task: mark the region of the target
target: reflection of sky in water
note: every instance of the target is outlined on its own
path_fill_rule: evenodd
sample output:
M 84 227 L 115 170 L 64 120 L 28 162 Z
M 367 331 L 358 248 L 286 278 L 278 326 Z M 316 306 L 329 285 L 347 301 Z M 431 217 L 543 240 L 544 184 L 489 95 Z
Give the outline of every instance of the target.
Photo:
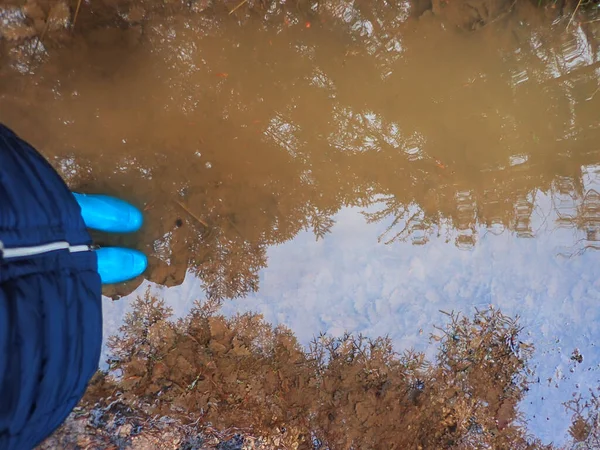
M 409 243 L 379 244 L 377 238 L 385 229 L 387 223 L 367 224 L 358 209 L 346 208 L 335 216 L 337 224 L 324 240 L 316 241 L 311 232 L 302 232 L 293 241 L 269 248 L 269 267 L 261 272 L 259 293 L 225 303 L 224 312 L 255 311 L 262 313 L 268 322 L 288 325 L 305 345 L 321 330 L 337 335 L 347 330 L 374 336 L 389 334 L 399 350 L 412 346 L 432 353 L 427 337 L 433 330 L 432 325 L 445 323 L 446 318 L 439 310 L 472 313 L 474 307 L 484 308 L 491 303 L 511 316 L 520 315 L 525 328 L 523 339 L 533 341 L 537 348 L 534 362 L 541 384 L 533 386 L 523 408 L 530 421 L 531 430 L 545 441 L 562 441 L 569 423 L 561 405 L 579 385 L 583 391 L 597 384 L 599 376 L 597 351 L 592 341 L 600 318 L 600 281 L 597 277 L 600 267 L 596 252 L 591 250 L 569 258 L 559 254 L 571 254 L 579 249 L 573 245 L 582 235 L 574 229 L 555 228 L 550 197 L 540 193 L 536 199 L 537 207 L 532 216 L 532 227 L 537 237 L 533 239 L 520 238 L 508 233 L 495 235 L 479 228 L 478 243 L 472 251 L 463 251 L 441 238 L 433 238 L 424 246 L 414 246 Z M 202 292 L 200 281 L 189 274 L 181 286 L 169 288 L 152 285 L 152 291 L 160 294 L 179 316 L 184 315 Z M 105 335 L 114 332 L 128 302 L 124 300 L 114 303 L 106 299 Z M 582 352 L 585 361 L 577 365 L 569 359 L 576 346 Z M 144 283 L 133 295 L 143 292 L 148 283 Z

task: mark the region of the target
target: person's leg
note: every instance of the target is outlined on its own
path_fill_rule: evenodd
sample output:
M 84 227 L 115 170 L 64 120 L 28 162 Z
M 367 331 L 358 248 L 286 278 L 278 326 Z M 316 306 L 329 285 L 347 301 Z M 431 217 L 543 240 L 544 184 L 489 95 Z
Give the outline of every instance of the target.
M 3 249 L 0 253 L 0 448 L 4 450 L 29 450 L 48 436 L 60 425 L 83 395 L 88 382 L 98 368 L 102 341 L 101 283 L 95 254 L 90 247 L 92 242 L 80 213 L 80 208 L 65 183 L 40 154 L 5 127 L 0 124 L 0 244 Z
M 81 214 L 87 227 L 98 230 L 114 233 L 131 233 L 139 230 L 143 223 L 143 216 L 141 212 L 131 204 L 117 198 L 105 195 L 72 193 L 81 208 Z

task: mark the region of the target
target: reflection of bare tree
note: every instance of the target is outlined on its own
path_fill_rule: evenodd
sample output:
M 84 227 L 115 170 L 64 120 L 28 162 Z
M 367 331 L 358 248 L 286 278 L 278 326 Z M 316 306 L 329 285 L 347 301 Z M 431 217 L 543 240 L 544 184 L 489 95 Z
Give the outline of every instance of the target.
M 372 223 L 387 220 L 391 217 L 394 218 L 379 238 L 379 241 L 388 244 L 395 242 L 411 239 L 414 245 L 421 245 L 427 242 L 430 234 L 435 227 L 435 222 L 430 218 L 426 218 L 424 212 L 418 206 L 398 204 L 394 197 L 388 197 L 383 199 L 378 200 L 376 204 L 381 202 L 385 205 L 383 209 L 375 212 L 367 212 L 363 213 L 368 223 Z

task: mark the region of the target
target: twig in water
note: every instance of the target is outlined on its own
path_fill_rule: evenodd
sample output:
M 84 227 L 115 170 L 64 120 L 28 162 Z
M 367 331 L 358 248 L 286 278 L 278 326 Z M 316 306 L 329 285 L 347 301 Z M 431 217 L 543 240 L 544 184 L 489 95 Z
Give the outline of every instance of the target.
M 229 15 L 233 14 L 233 13 L 241 7 L 248 2 L 248 0 L 244 0 L 241 2 L 229 12 Z
M 75 26 L 75 24 L 77 20 L 81 5 L 82 1 L 83 0 L 78 0 L 77 6 L 76 9 L 73 20 L 72 27 L 73 29 Z
M 50 17 L 47 17 L 45 25 L 41 35 L 38 38 L 35 45 L 33 53 L 35 55 L 37 51 L 39 44 L 41 43 L 45 36 L 48 30 L 50 21 Z
M 595 96 L 600 90 L 600 85 L 592 94 L 590 97 L 586 98 L 586 101 L 588 101 L 592 100 Z
M 510 14 L 516 4 L 517 0 L 513 0 L 513 1 L 508 10 L 494 18 L 494 19 L 485 24 L 480 28 L 483 28 L 504 18 Z
M 198 217 L 193 213 L 186 207 L 183 204 L 176 200 L 174 200 L 177 204 L 193 218 L 196 220 L 205 227 L 208 228 L 209 228 L 209 226 L 206 221 L 205 221 Z
M 238 228 L 234 223 L 228 216 L 227 219 L 230 224 L 234 230 L 243 240 L 247 241 L 247 240 Z
M 567 25 L 566 29 L 568 30 L 582 2 L 582 0 L 579 0 L 573 13 Z

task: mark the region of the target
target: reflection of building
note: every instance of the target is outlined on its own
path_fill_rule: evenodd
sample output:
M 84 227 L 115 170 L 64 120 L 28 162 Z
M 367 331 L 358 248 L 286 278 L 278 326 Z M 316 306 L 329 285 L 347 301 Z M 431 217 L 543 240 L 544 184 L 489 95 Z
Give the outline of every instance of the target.
M 476 223 L 477 219 L 476 214 L 476 205 L 471 192 L 466 190 L 456 192 L 456 197 L 457 219 L 455 225 L 457 232 L 455 243 L 458 248 L 467 250 L 472 248 L 475 245 L 477 232 L 476 231 Z
M 582 180 L 585 191 L 579 213 L 580 218 L 578 222 L 578 228 L 585 233 L 587 242 L 586 246 L 599 247 L 600 237 L 600 166 L 596 165 L 583 168 L 583 173 Z
M 558 217 L 556 221 L 557 226 L 577 229 L 581 234 L 577 247 L 573 249 L 573 254 L 578 253 L 590 248 L 596 249 L 600 249 L 600 166 L 593 165 L 582 167 L 582 193 L 577 193 L 574 189 L 568 192 L 564 183 L 557 186 L 554 203 Z
M 524 237 L 529 238 L 534 236 L 531 227 L 531 217 L 534 205 L 533 200 L 528 192 L 524 195 L 519 195 L 515 203 L 515 208 L 514 215 L 515 213 L 514 229 L 518 237 Z
M 600 226 L 600 193 L 595 190 L 591 190 L 586 193 L 583 201 L 582 210 L 582 220 L 580 226 L 586 234 L 586 240 L 589 242 L 600 242 L 599 236 Z

